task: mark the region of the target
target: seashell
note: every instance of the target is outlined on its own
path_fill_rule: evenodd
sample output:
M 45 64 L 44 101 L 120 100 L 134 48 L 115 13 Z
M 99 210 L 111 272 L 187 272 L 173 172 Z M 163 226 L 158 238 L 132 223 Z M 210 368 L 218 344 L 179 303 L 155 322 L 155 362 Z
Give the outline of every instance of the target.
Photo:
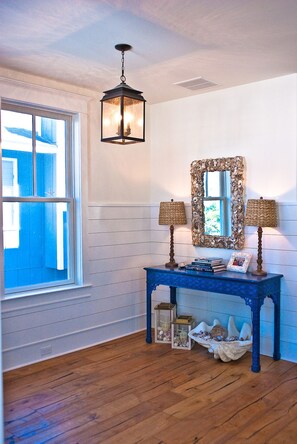
M 218 319 L 214 319 L 212 326 L 213 327 L 217 325 L 220 325 L 220 323 Z
M 223 327 L 220 325 L 215 325 L 211 330 L 210 332 L 213 338 L 214 337 L 222 337 L 222 339 L 221 340 L 226 338 L 228 335 L 227 329 Z
M 244 323 L 242 327 L 239 335 L 239 339 L 242 340 L 249 340 L 251 337 L 251 326 L 249 324 L 245 323 Z
M 240 332 L 238 333 L 232 316 L 229 317 L 228 330 L 220 325 L 219 320 L 214 320 L 213 325 L 209 326 L 203 321 L 187 335 L 204 347 L 207 348 L 210 353 L 212 353 L 215 359 L 219 359 L 226 362 L 239 359 L 246 351 L 250 350 L 252 346 L 251 327 L 248 323 L 244 323 Z M 230 335 L 230 332 L 236 335 Z
M 196 329 L 197 331 L 201 331 L 204 332 L 209 331 L 209 326 L 205 323 L 207 322 L 204 321 L 200 322 Z
M 236 327 L 235 324 L 233 315 L 229 317 L 228 326 L 228 337 L 239 337 L 239 332 Z
M 224 337 L 220 335 L 217 336 L 213 338 L 215 339 L 215 340 L 219 342 L 224 340 Z
M 239 339 L 239 337 L 237 336 L 228 336 L 228 338 L 226 340 L 230 342 L 238 341 Z

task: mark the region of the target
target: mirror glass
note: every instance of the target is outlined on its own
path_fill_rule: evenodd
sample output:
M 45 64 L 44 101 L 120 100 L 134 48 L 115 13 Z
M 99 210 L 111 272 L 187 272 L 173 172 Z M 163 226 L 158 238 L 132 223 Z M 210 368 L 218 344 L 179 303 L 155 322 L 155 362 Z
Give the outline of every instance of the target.
M 204 212 L 204 234 L 208 235 L 231 236 L 231 194 L 230 175 L 230 171 L 214 171 L 212 172 L 208 171 L 203 174 L 204 188 L 204 196 L 203 200 Z
M 243 176 L 244 166 L 243 157 L 238 156 L 230 158 L 208 159 L 200 160 L 192 162 L 191 167 L 192 195 L 192 233 L 193 245 L 206 247 L 221 248 L 239 249 L 243 248 L 244 240 L 244 195 Z

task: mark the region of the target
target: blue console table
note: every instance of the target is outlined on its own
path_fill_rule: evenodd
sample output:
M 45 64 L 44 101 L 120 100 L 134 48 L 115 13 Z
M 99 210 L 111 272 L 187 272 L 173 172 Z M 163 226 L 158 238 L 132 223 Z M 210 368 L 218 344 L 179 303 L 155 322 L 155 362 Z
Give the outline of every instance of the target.
M 146 267 L 147 281 L 147 328 L 146 343 L 152 343 L 151 324 L 151 295 L 158 285 L 170 286 L 170 302 L 176 304 L 176 288 L 182 288 L 193 289 L 217 293 L 234 295 L 242 298 L 251 309 L 252 315 L 253 338 L 252 353 L 252 363 L 251 370 L 258 373 L 261 369 L 260 364 L 260 311 L 266 297 L 271 298 L 274 304 L 274 351 L 273 356 L 274 360 L 280 360 L 280 281 L 283 275 L 277 274 L 268 274 L 264 277 L 253 276 L 249 273 L 243 274 L 229 271 L 217 273 L 202 272 L 180 269 L 170 269 L 163 266 L 158 266 L 154 267 Z

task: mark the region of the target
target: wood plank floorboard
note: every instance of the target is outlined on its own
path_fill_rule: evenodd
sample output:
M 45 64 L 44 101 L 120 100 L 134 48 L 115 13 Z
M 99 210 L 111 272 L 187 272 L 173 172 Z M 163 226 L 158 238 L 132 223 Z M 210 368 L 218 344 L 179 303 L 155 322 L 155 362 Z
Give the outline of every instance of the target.
M 281 360 L 277 361 L 261 355 L 261 373 L 250 372 L 251 356 L 249 352 L 238 361 L 225 363 L 216 360 L 203 348 L 197 345 L 190 351 L 174 350 L 167 344 L 146 344 L 144 331 L 127 337 L 4 373 L 5 444 L 12 444 L 120 444 L 239 444 L 243 443 L 262 444 L 292 444 L 297 442 L 297 364 Z

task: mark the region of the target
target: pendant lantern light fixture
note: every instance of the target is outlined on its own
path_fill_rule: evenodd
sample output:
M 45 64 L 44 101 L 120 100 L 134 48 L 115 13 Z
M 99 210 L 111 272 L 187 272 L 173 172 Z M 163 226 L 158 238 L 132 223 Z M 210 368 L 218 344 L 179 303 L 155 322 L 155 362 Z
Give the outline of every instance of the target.
M 117 144 L 125 145 L 145 141 L 145 100 L 142 95 L 142 92 L 131 88 L 126 82 L 124 60 L 125 52 L 133 48 L 127 44 L 118 44 L 114 46 L 116 50 L 121 51 L 122 57 L 122 66 L 120 79 L 121 83 L 112 89 L 104 92 L 104 96 L 101 100 L 101 141 Z

